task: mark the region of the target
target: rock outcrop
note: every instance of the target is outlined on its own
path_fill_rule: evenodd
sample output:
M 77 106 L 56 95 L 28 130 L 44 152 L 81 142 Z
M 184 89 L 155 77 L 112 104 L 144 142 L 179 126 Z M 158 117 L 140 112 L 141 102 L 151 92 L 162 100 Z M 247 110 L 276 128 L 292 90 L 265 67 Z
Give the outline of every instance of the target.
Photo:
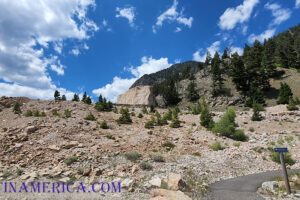
M 155 100 L 153 95 L 151 91 L 151 86 L 138 86 L 128 90 L 126 93 L 122 94 L 118 97 L 117 104 L 140 105 L 153 105 L 155 104 Z

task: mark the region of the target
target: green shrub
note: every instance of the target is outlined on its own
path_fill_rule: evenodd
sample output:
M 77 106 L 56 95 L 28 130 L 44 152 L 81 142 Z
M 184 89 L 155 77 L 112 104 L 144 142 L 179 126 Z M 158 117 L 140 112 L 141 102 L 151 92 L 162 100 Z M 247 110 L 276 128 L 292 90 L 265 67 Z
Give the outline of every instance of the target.
M 52 114 L 55 116 L 59 116 L 59 114 L 57 110 L 56 109 L 52 111 Z
M 138 118 L 143 118 L 143 114 L 141 113 L 139 113 L 138 116 Z
M 114 107 L 113 110 L 114 113 L 118 114 L 118 111 L 117 107 Z
M 196 126 L 196 123 L 194 122 L 193 121 L 192 126 Z
M 105 137 L 108 139 L 110 139 L 114 140 L 116 138 L 111 134 L 107 134 Z
M 66 118 L 70 118 L 71 116 L 71 111 L 67 109 L 64 111 L 64 117 Z
M 250 127 L 249 130 L 250 132 L 254 132 L 256 130 L 252 127 Z
M 144 114 L 148 114 L 148 111 L 145 105 L 144 107 L 143 105 L 142 110 L 143 115 Z
M 195 115 L 196 115 L 200 114 L 202 109 L 201 110 L 201 105 L 199 101 L 196 105 L 192 106 L 191 111 L 192 109 L 192 114 Z
M 45 117 L 46 115 L 45 111 L 44 113 L 43 111 L 40 115 L 40 117 Z
M 202 156 L 200 152 L 194 152 L 192 155 L 194 156 L 201 157 Z
M 153 168 L 153 166 L 149 163 L 145 161 L 142 161 L 140 164 L 140 168 L 143 170 L 152 170 Z
M 178 128 L 182 125 L 180 125 L 180 121 L 178 117 L 178 112 L 174 109 L 172 114 L 172 118 L 171 122 L 170 127 L 174 128 Z
M 172 112 L 171 108 L 168 108 L 168 111 L 163 115 L 163 119 L 166 120 L 172 120 Z
M 228 108 L 225 113 L 218 122 L 217 122 L 212 130 L 215 133 L 220 133 L 220 135 L 230 138 L 234 139 L 235 140 L 242 141 L 246 140 L 246 137 L 243 131 L 241 130 L 236 130 L 235 127 L 237 126 L 235 122 L 235 119 L 236 115 L 234 109 L 230 108 Z
M 213 144 L 212 144 L 210 148 L 214 151 L 217 151 L 225 149 L 225 147 L 223 147 L 219 141 L 217 141 Z
M 155 125 L 160 126 L 162 126 L 168 124 L 167 120 L 161 117 L 160 113 L 157 111 L 156 110 L 155 115 L 156 118 Z
M 296 103 L 292 96 L 290 96 L 289 99 L 289 104 L 287 105 L 287 109 L 290 111 L 299 110 L 299 108 L 298 108 Z
M 17 169 L 17 171 L 16 172 L 18 176 L 21 176 L 22 175 L 24 171 L 21 169 Z
M 126 159 L 131 161 L 134 162 L 135 162 L 141 158 L 141 155 L 136 151 L 133 151 L 125 153 L 125 155 L 124 155 Z
M 123 108 L 123 106 L 120 110 L 121 115 L 119 119 L 118 119 L 115 121 L 119 124 L 131 124 L 132 122 L 132 120 L 131 120 L 128 108 Z
M 78 156 L 74 155 L 75 156 L 69 157 L 69 158 L 65 160 L 65 164 L 69 166 L 70 165 L 77 161 L 78 160 Z
M 155 111 L 155 107 L 156 106 L 152 105 L 150 107 L 150 113 L 155 113 L 156 109 Z
M 5 170 L 3 173 L 2 178 L 6 179 L 12 175 L 12 172 L 9 170 Z
M 236 147 L 240 147 L 240 142 L 235 142 L 233 145 Z
M 34 113 L 34 117 L 39 117 L 40 116 L 40 112 L 37 110 L 35 110 Z
M 94 121 L 96 120 L 95 116 L 91 113 L 84 118 L 85 120 Z
M 79 167 L 77 168 L 77 172 L 79 175 L 83 175 L 85 168 L 83 167 Z
M 33 114 L 31 110 L 27 110 L 25 114 L 26 117 L 30 117 L 34 115 Z
M 288 153 L 284 153 L 284 157 L 285 163 L 286 163 L 291 166 L 295 164 L 295 162 L 292 158 L 290 153 L 286 152 Z M 272 151 L 270 156 L 272 161 L 273 161 L 280 164 L 280 156 L 278 152 L 276 152 Z
M 170 141 L 168 141 L 164 143 L 163 142 L 162 147 L 170 148 L 171 149 L 175 148 L 176 145 Z
M 146 122 L 144 127 L 147 129 L 148 129 L 154 128 L 154 119 L 152 116 L 152 119 Z
M 289 98 L 293 96 L 293 95 L 292 91 L 290 87 L 287 83 L 282 83 L 281 81 L 280 86 L 280 88 L 279 97 L 277 101 L 277 104 L 288 104 L 289 102 Z
M 20 114 L 21 112 L 20 105 L 17 101 L 14 105 L 13 110 L 15 114 Z
M 135 113 L 133 112 L 131 112 L 131 116 L 135 116 Z
M 100 128 L 104 129 L 108 129 L 109 128 L 106 121 L 105 120 L 100 123 Z
M 159 154 L 151 154 L 150 157 L 154 162 L 165 162 L 165 160 L 163 156 Z
M 207 104 L 206 103 L 205 99 L 203 97 L 202 102 L 202 108 L 200 118 L 200 124 L 206 128 L 210 130 L 211 129 L 214 127 L 214 122 L 213 120 Z
M 251 118 L 252 121 L 261 121 L 262 119 L 262 118 L 259 112 L 260 112 L 259 105 L 260 104 L 257 104 L 254 100 L 253 104 L 252 108 L 253 106 L 253 114 Z
M 102 95 L 100 95 L 98 99 L 100 100 L 95 104 L 94 108 L 100 112 L 109 112 L 113 110 L 113 106 L 112 102 L 109 101 L 107 102 L 106 98 L 102 98 Z

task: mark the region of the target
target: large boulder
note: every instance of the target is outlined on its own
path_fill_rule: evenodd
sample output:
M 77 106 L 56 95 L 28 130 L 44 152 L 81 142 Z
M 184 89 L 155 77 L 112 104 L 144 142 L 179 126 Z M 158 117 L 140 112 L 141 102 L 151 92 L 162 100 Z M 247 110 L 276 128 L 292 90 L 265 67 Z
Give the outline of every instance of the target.
M 150 200 L 191 200 L 191 198 L 185 195 L 183 192 L 179 191 L 174 191 L 162 189 L 153 189 L 155 190 L 151 190 L 150 193 L 151 197 Z
M 155 104 L 155 100 L 154 96 L 151 91 L 151 86 L 138 86 L 128 90 L 126 93 L 119 95 L 117 102 L 117 104 L 138 105 L 153 105 Z

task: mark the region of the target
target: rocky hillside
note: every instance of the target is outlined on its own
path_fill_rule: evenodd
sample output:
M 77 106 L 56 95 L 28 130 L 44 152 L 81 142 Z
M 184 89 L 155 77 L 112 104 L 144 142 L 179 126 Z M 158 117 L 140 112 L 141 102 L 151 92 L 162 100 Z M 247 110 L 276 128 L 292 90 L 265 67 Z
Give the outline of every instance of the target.
M 249 138 L 247 142 L 238 142 L 212 133 L 199 124 L 199 115 L 192 115 L 186 110 L 181 111 L 179 118 L 182 123 L 180 128 L 172 128 L 168 125 L 156 126 L 152 129 L 145 129 L 145 123 L 151 119 L 153 114 L 143 114 L 142 118 L 136 117 L 142 112 L 140 107 L 130 107 L 132 124 L 120 125 L 115 121 L 122 115 L 112 112 L 97 112 L 92 105 L 88 105 L 81 102 L 59 101 L 46 101 L 30 100 L 20 105 L 22 113 L 16 114 L 12 111 L 12 107 L 4 107 L 0 113 L 0 182 L 8 181 L 13 182 L 52 181 L 66 182 L 73 181 L 78 182 L 73 186 L 77 189 L 79 180 L 89 187 L 95 182 L 121 182 L 122 188 L 120 193 L 101 193 L 101 198 L 106 199 L 181 199 L 199 199 L 209 191 L 209 184 L 219 180 L 262 171 L 279 169 L 280 165 L 271 160 L 269 149 L 279 145 L 287 146 L 295 162 L 292 168 L 300 168 L 300 111 L 287 111 L 285 105 L 270 107 L 261 113 L 265 120 L 258 122 L 254 122 L 250 120 L 253 111 L 238 111 L 236 121 L 240 129 L 244 130 Z M 22 198 L 33 199 L 40 199 L 45 196 L 49 199 L 82 199 L 99 198 L 100 194 L 75 192 L 72 197 L 61 196 L 57 194 L 35 194 L 5 193 L 0 199 L 18 199 Z M 28 110 L 34 111 L 44 112 L 45 116 L 27 116 Z M 84 119 L 91 112 L 95 117 L 95 122 Z M 213 112 L 215 122 L 219 119 L 223 112 Z M 100 123 L 105 120 L 108 125 L 108 129 L 101 128 Z M 218 141 L 222 148 L 215 149 L 213 145 Z M 167 109 L 158 109 L 159 113 L 164 114 Z M 4 186 L 0 185 L 2 191 Z
M 144 75 L 135 82 L 130 88 L 133 88 L 137 86 L 152 86 L 157 83 L 159 83 L 167 79 L 172 76 L 174 76 L 175 73 L 180 73 L 188 66 L 192 67 L 191 68 L 191 73 L 194 73 L 198 71 L 199 62 L 189 61 L 187 62 L 175 64 L 168 68 L 151 74 L 146 74 Z

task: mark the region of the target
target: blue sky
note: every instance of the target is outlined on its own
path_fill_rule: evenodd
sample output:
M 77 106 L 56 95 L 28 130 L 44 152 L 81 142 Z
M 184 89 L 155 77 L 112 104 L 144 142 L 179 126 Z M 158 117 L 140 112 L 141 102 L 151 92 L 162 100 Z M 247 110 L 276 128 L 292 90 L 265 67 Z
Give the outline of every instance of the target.
M 245 43 L 252 44 L 256 38 L 261 41 L 300 23 L 300 0 L 237 0 L 227 1 L 213 0 L 209 1 L 189 0 L 154 0 L 150 1 L 130 0 L 45 0 L 33 1 L 29 0 L 0 1 L 0 96 L 26 96 L 31 98 L 52 99 L 56 89 L 65 94 L 70 99 L 75 92 L 81 94 L 85 91 L 95 99 L 100 93 L 115 102 L 118 95 L 125 92 L 133 82 L 144 74 L 155 72 L 168 67 L 174 63 L 192 60 L 203 61 L 207 50 L 213 54 L 216 50 L 222 53 L 225 47 L 230 46 L 232 51 L 236 51 L 240 54 Z

